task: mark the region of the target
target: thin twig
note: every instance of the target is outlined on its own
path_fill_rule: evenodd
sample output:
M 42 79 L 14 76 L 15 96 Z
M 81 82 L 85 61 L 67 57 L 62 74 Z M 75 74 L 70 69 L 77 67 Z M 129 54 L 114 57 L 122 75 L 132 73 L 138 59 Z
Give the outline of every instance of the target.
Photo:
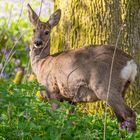
M 1 71 L 0 75 L 2 75 L 2 74 L 4 71 L 7 65 L 11 59 L 15 52 L 14 53 L 14 49 L 23 35 L 23 33 L 19 38 L 14 44 L 9 54 L 8 55 L 8 56 L 5 61 L 4 65 Z M 8 28 L 11 20 L 12 14 L 12 8 L 11 6 L 10 13 L 7 23 Z M 23 11 L 23 3 L 22 6 L 18 19 L 16 23 L 17 26 L 19 22 Z M 7 49 L 7 42 L 9 41 L 7 41 L 5 45 L 6 45 L 5 49 L 6 47 Z M 2 62 L 3 60 L 5 58 L 2 58 Z M 9 29 L 5 30 L 5 33 L 7 30 Z
M 106 102 L 105 111 L 105 116 L 104 129 L 104 136 L 103 140 L 106 140 L 106 126 L 107 112 L 107 108 L 108 104 L 107 106 L 108 100 L 108 99 L 110 91 L 111 85 L 112 75 L 114 63 L 115 56 L 118 45 L 119 40 L 121 33 L 122 30 L 124 26 L 122 26 L 119 32 L 116 43 L 115 45 L 113 54 L 112 59 L 110 71 L 109 78 L 109 82 L 107 92 Z
M 37 27 L 38 25 L 38 23 L 41 21 L 39 19 L 41 14 L 42 8 L 42 6 L 43 0 L 41 0 L 39 13 L 38 16 Z
M 105 114 L 103 115 L 105 115 L 104 119 L 105 117 L 104 126 L 103 140 L 106 140 L 106 131 L 107 121 L 106 123 L 107 117 L 107 108 L 108 104 L 107 106 L 108 100 L 108 99 L 110 91 L 112 76 L 112 74 L 114 62 L 116 51 L 116 50 L 118 46 L 118 44 L 120 37 L 122 31 L 125 26 L 125 23 L 123 23 L 119 31 L 115 46 L 112 58 L 111 67 L 110 69 L 109 80 L 107 91 L 106 103 L 105 110 Z M 129 6 L 130 0 L 129 0 L 127 4 L 126 13 L 128 12 L 128 8 Z
M 20 3 L 22 3 L 22 4 L 20 12 L 16 25 L 18 25 L 23 12 L 23 6 L 25 1 L 24 1 Z
M 132 107 L 133 109 L 137 107 L 135 106 L 138 106 L 140 103 L 140 101 L 139 101 Z
M 14 49 L 23 35 L 23 33 L 15 43 L 12 48 L 8 56 L 5 61 L 4 65 L 1 71 L 1 75 L 0 73 L 1 76 L 4 71 L 7 65 L 11 59 L 12 55 L 13 57 Z

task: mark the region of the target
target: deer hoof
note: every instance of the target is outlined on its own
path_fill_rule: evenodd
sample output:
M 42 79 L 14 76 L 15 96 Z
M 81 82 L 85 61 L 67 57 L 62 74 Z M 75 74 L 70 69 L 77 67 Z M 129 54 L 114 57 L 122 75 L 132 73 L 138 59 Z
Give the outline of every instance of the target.
M 126 122 L 124 121 L 125 122 L 121 122 L 119 125 L 120 128 L 123 129 L 127 128 Z
M 123 129 L 128 128 L 128 133 L 131 133 L 135 131 L 136 129 L 136 123 L 134 121 L 130 120 L 131 121 L 125 121 L 120 123 L 120 128 Z
M 128 122 L 128 126 L 127 126 L 129 134 L 130 133 L 131 133 L 135 131 L 136 129 L 136 123 L 132 120 L 126 122 Z
M 51 108 L 52 106 L 52 110 L 57 110 L 59 107 L 59 105 L 55 103 L 52 103 Z

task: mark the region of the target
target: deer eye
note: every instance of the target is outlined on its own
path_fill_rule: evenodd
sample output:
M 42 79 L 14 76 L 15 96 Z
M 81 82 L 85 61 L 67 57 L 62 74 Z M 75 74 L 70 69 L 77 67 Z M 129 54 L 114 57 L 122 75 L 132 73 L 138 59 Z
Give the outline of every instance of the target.
M 49 31 L 46 31 L 44 32 L 46 36 L 47 35 L 49 34 Z

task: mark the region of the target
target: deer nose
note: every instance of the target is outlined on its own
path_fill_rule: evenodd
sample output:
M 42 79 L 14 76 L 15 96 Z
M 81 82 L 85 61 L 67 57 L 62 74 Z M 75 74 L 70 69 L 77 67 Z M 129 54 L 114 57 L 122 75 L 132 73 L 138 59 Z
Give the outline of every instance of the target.
M 34 43 L 36 46 L 39 46 L 43 44 L 41 39 L 36 40 Z

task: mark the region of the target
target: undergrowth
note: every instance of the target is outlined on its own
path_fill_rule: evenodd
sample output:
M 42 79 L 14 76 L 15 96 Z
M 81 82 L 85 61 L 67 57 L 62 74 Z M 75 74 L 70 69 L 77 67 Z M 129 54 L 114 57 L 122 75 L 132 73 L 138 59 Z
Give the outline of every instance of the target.
M 0 140 L 58 140 L 102 140 L 103 138 L 104 119 L 104 115 L 97 114 L 93 115 L 80 112 L 77 107 L 70 104 L 66 102 L 61 103 L 55 100 L 56 103 L 60 104 L 60 108 L 54 111 L 51 109 L 51 105 L 46 101 L 43 101 L 36 97 L 36 92 L 43 88 L 35 82 L 29 82 L 19 85 L 13 84 L 13 82 L 1 79 L 0 82 Z M 140 117 L 137 115 L 137 123 L 138 127 L 136 132 L 132 134 L 128 134 L 126 130 L 122 130 L 118 128 L 117 120 L 115 118 L 108 115 L 107 118 L 107 123 L 106 140 L 139 140 L 140 136 Z

